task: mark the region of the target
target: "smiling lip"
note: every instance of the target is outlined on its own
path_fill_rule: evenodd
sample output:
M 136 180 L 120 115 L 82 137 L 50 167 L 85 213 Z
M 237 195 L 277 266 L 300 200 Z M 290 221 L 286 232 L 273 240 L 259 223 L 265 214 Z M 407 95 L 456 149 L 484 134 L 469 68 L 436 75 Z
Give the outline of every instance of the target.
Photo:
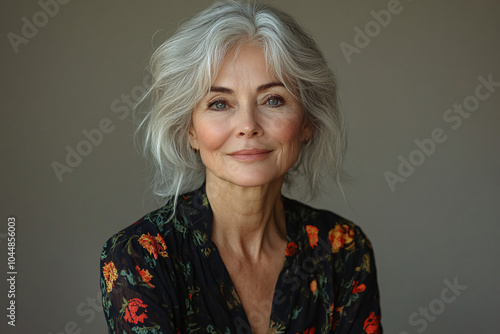
M 268 156 L 268 155 L 271 151 L 272 150 L 258 149 L 246 149 L 242 150 L 236 151 L 228 155 L 238 160 L 249 161 L 255 161 L 263 159 Z

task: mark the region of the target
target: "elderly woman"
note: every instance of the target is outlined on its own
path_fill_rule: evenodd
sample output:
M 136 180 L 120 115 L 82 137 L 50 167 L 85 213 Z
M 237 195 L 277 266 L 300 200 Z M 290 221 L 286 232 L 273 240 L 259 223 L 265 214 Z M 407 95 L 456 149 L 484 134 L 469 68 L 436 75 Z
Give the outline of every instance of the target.
M 356 225 L 331 212 L 312 208 L 282 195 L 282 186 L 298 175 L 305 176 L 309 192 L 314 196 L 327 175 L 340 180 L 344 138 L 341 114 L 338 109 L 334 79 L 315 43 L 290 16 L 270 6 L 232 1 L 217 2 L 181 26 L 176 33 L 155 52 L 151 60 L 152 84 L 148 94 L 154 102 L 142 126 L 145 130 L 145 144 L 157 168 L 155 183 L 157 193 L 166 197 L 166 205 L 144 217 L 108 240 L 101 255 L 103 306 L 110 333 L 381 333 L 379 299 L 374 258 L 370 242 Z

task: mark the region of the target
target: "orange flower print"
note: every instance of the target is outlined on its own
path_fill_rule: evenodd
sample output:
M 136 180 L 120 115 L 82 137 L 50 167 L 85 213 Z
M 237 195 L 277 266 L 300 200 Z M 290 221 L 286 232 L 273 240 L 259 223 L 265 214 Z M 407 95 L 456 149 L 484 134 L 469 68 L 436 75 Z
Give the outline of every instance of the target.
M 144 304 L 144 303 L 141 299 L 137 298 L 134 298 L 130 300 L 126 306 L 126 311 L 124 319 L 128 322 L 131 323 L 138 324 L 138 322 L 144 323 L 144 319 L 148 318 L 146 314 L 148 305 Z M 139 309 L 143 309 L 141 313 L 139 314 L 137 313 L 141 310 Z
M 157 236 L 151 236 L 148 232 L 147 236 L 146 234 L 141 234 L 143 235 L 139 238 L 139 242 L 150 254 L 154 254 L 153 255 L 156 260 L 158 258 L 158 254 L 162 256 L 163 257 L 168 257 L 168 255 L 166 251 L 167 248 L 165 243 L 163 239 L 158 232 Z
M 339 322 L 339 318 L 341 315 L 343 311 L 344 306 L 339 307 L 335 308 L 335 313 L 337 314 L 334 314 L 336 320 L 333 322 L 332 326 L 332 330 L 335 330 Z M 333 321 L 333 317 L 332 316 L 331 321 Z
M 339 252 L 340 249 L 344 247 L 344 245 L 349 243 L 353 241 L 354 231 L 346 224 L 341 224 L 343 225 L 338 225 L 333 229 L 329 231 L 329 240 L 332 245 L 332 252 L 335 253 Z
M 330 308 L 330 312 L 329 323 L 332 323 L 333 321 L 333 317 L 334 303 L 332 303 Z
M 314 226 L 310 225 L 307 225 L 306 228 L 307 234 L 308 232 L 309 243 L 312 249 L 313 248 L 318 245 L 318 228 Z
M 314 326 L 310 328 L 303 331 L 303 334 L 314 334 L 315 332 L 315 328 Z
M 111 292 L 114 286 L 114 283 L 118 277 L 118 272 L 113 262 L 111 260 L 110 262 L 104 265 L 103 268 L 103 275 L 105 279 L 106 285 L 106 289 L 108 293 Z
M 365 333 L 370 334 L 380 334 L 380 325 L 379 327 L 380 319 L 380 315 L 376 316 L 374 312 L 371 312 L 368 318 L 365 320 L 363 330 L 364 328 Z
M 149 287 L 154 288 L 156 287 L 152 284 L 150 282 L 153 276 L 150 274 L 148 270 L 143 270 L 138 266 L 135 267 L 136 270 L 139 274 L 143 282 L 147 284 Z
M 317 281 L 315 278 L 310 284 L 310 288 L 314 295 L 316 295 L 317 289 Z
M 291 243 L 288 243 L 286 251 L 286 256 L 293 256 L 297 251 L 297 245 L 293 242 L 289 242 Z
M 365 284 L 362 284 L 358 285 L 358 281 L 354 281 L 353 284 L 353 286 L 352 293 L 355 294 L 362 292 L 366 289 L 366 288 Z

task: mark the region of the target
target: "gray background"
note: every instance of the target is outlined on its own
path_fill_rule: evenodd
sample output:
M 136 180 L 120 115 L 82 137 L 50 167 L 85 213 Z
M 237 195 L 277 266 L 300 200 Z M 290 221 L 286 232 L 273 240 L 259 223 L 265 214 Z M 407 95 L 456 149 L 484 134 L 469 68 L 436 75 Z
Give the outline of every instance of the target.
M 339 46 L 342 42 L 354 45 L 355 27 L 362 29 L 374 18 L 370 12 L 386 9 L 390 1 L 282 1 L 270 1 L 293 15 L 315 38 L 338 76 L 342 105 L 350 128 L 350 144 L 345 166 L 356 181 L 346 186 L 347 204 L 335 187 L 311 204 L 338 212 L 359 224 L 372 240 L 375 248 L 386 333 L 483 333 L 495 331 L 499 309 L 498 259 L 500 162 L 498 132 L 500 97 L 500 86 L 454 130 L 443 118 L 446 110 L 475 94 L 479 75 L 500 82 L 500 3 L 493 1 L 401 1 L 401 13 L 392 15 L 390 24 L 372 33 L 369 44 L 347 59 Z M 133 125 L 126 113 L 131 110 L 121 98 L 140 91 L 150 51 L 171 33 L 179 23 L 205 7 L 209 1 L 73 1 L 59 5 L 59 11 L 44 24 L 37 1 L 3 1 L 0 5 L 2 86 L 1 155 L 2 188 L 0 238 L 1 333 L 106 333 L 104 317 L 93 302 L 98 299 L 100 250 L 106 238 L 158 206 L 147 188 L 147 167 L 133 145 Z M 6 325 L 7 217 L 17 218 L 17 327 Z M 65 164 L 67 146 L 74 149 L 86 138 L 81 131 L 94 129 L 107 117 L 113 130 L 104 137 L 79 164 L 59 180 L 52 167 L 54 161 Z M 400 157 L 418 159 L 416 140 L 428 139 L 435 128 L 441 128 L 446 137 L 405 180 L 391 190 L 383 173 L 397 173 Z M 7 38 L 9 31 L 22 36 L 23 16 L 33 23 L 33 14 L 39 21 L 38 33 L 19 45 L 17 54 Z M 441 300 L 447 281 L 456 281 L 463 287 L 451 304 Z M 430 308 L 428 318 L 418 314 L 420 308 Z M 408 320 L 415 311 L 415 324 Z

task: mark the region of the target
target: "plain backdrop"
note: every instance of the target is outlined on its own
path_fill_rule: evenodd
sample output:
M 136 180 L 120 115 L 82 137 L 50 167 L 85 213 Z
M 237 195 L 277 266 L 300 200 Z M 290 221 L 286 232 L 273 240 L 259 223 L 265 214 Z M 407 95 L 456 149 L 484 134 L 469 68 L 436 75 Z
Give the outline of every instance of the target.
M 327 184 L 327 191 L 310 205 L 335 211 L 360 225 L 375 246 L 385 333 L 491 333 L 496 331 L 499 303 L 498 264 L 500 161 L 499 149 L 500 65 L 500 2 L 492 0 L 472 1 L 388 0 L 359 1 L 279 0 L 269 1 L 294 16 L 316 39 L 338 79 L 342 106 L 350 130 L 346 168 L 355 181 L 345 186 L 347 203 L 335 186 Z M 102 245 L 109 237 L 159 205 L 148 189 L 148 169 L 133 144 L 133 125 L 129 108 L 141 91 L 149 55 L 180 23 L 208 5 L 209 1 L 131 0 L 85 1 L 42 0 L 38 1 L 2 1 L 0 5 L 1 49 L 1 159 L 0 292 L 1 308 L 0 333 L 106 333 L 107 329 L 100 306 L 99 283 L 99 259 Z M 16 327 L 7 326 L 7 217 L 16 217 Z M 91 146 L 85 136 L 100 128 Z M 86 155 L 65 161 L 72 150 Z M 53 166 L 67 166 L 58 176 Z M 485 87 L 480 78 L 494 83 Z

